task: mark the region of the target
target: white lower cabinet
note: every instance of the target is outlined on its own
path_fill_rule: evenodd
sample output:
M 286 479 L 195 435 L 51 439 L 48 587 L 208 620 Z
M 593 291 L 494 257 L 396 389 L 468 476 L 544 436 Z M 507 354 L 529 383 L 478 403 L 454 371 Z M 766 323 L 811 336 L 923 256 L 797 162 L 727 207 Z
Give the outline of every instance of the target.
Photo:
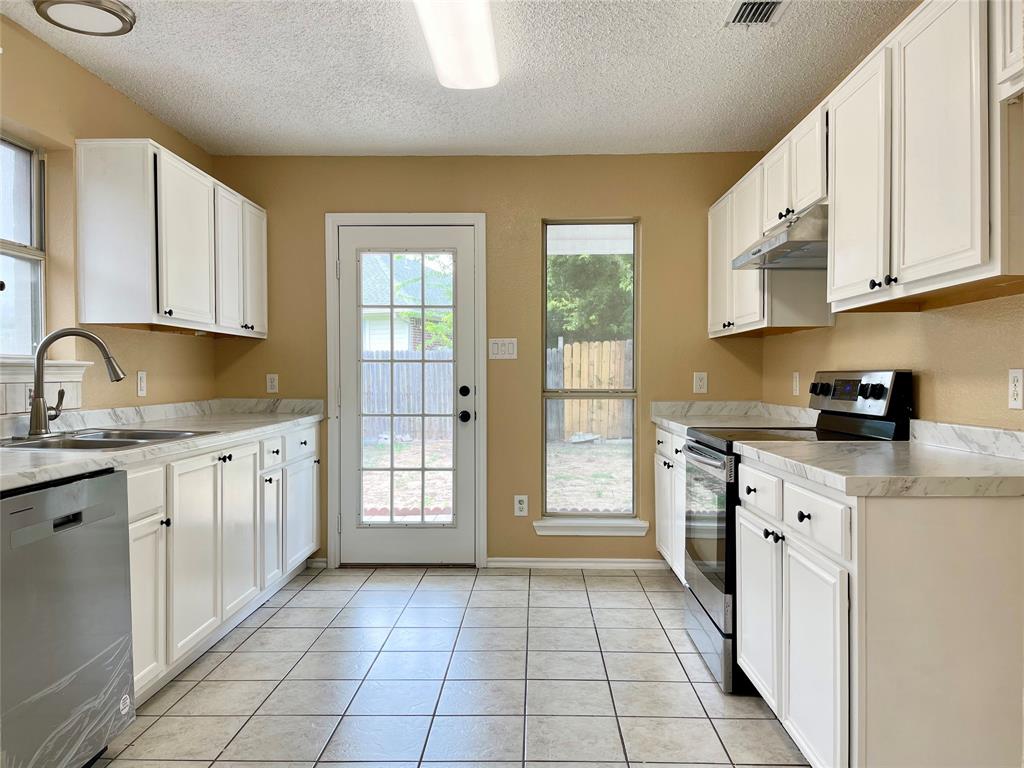
M 262 504 L 261 508 L 263 521 L 262 528 L 262 545 L 263 557 L 261 586 L 265 588 L 283 576 L 285 572 L 284 553 L 284 518 L 283 471 L 278 469 L 264 474 L 261 482 Z
M 318 459 L 308 458 L 287 466 L 284 471 L 285 499 L 285 538 L 286 570 L 290 570 L 304 562 L 307 557 L 318 548 L 317 515 Z
M 782 567 L 781 540 L 776 542 L 770 534 L 780 535 L 779 531 L 744 509 L 737 512 L 737 661 L 771 708 L 778 712 L 780 673 L 780 656 L 779 652 L 782 587 Z
M 672 463 L 661 456 L 655 455 L 654 471 L 655 475 L 655 533 L 656 547 L 665 559 L 671 566 L 672 512 Z
M 686 461 L 677 461 L 672 472 L 672 487 L 670 565 L 682 583 L 686 584 L 685 569 L 686 536 L 685 523 L 686 499 Z
M 150 515 L 129 525 L 129 543 L 134 683 L 137 690 L 163 673 L 167 666 L 165 636 L 167 571 L 166 566 L 166 517 L 161 509 L 157 514 Z
M 257 500 L 256 483 L 258 478 L 259 448 L 257 442 L 231 449 L 227 455 L 229 460 L 222 465 L 222 534 L 222 559 L 221 563 L 223 614 L 227 618 L 256 596 L 260 590 L 260 548 L 259 544 L 260 506 Z
M 836 767 L 848 765 L 849 639 L 848 616 L 848 572 L 825 557 L 791 540 L 786 540 L 782 550 L 783 593 L 782 610 L 782 689 L 781 719 L 803 753 L 814 766 Z

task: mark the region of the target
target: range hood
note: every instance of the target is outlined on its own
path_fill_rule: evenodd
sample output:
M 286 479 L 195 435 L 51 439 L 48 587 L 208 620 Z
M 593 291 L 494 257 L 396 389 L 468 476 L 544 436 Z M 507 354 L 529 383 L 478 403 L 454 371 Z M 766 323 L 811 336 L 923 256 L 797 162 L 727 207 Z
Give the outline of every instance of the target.
M 770 232 L 747 251 L 732 260 L 733 270 L 770 269 L 826 270 L 827 266 L 828 230 L 828 206 L 823 202 L 794 217 Z

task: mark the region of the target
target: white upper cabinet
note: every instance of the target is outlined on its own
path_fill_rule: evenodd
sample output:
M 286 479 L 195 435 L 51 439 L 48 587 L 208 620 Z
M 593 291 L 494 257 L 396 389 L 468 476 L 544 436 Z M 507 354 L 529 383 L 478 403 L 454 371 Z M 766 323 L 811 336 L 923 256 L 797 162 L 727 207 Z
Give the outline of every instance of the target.
M 244 319 L 243 217 L 243 201 L 236 193 L 218 184 L 215 197 L 216 225 L 217 299 L 217 325 L 235 330 L 243 327 Z
M 797 213 L 825 199 L 827 195 L 826 141 L 827 135 L 827 107 L 822 105 L 809 114 L 791 133 L 789 138 L 791 167 L 792 207 Z
M 1024 0 L 993 0 L 989 5 L 992 32 L 989 45 L 993 48 L 994 60 L 993 80 L 997 86 L 1010 85 L 1006 92 L 1008 96 L 1013 90 L 1024 86 Z
M 886 273 L 904 283 L 984 263 L 988 259 L 987 176 L 987 110 L 983 51 L 983 3 L 963 2 L 931 2 L 910 18 L 894 38 L 893 161 L 893 269 Z
M 884 279 L 889 267 L 890 204 L 891 54 L 889 48 L 882 48 L 862 64 L 859 70 L 829 97 L 829 155 L 832 164 L 829 181 L 828 300 L 833 301 L 862 295 L 884 287 Z
M 708 333 L 725 330 L 730 319 L 731 301 L 730 273 L 733 254 L 731 245 L 732 211 L 732 195 L 730 192 L 711 207 L 708 216 L 708 261 L 709 283 Z
M 91 139 L 76 141 L 77 267 L 80 323 L 156 325 L 260 337 L 266 336 L 266 213 L 192 165 L 149 139 Z
M 764 189 L 761 228 L 762 232 L 767 232 L 787 218 L 794 210 L 792 198 L 791 147 L 790 137 L 787 137 L 762 160 Z
M 212 179 L 176 156 L 162 150 L 158 152 L 157 199 L 158 218 L 159 311 L 166 316 L 206 324 L 215 323 L 214 200 L 214 184 Z
M 764 191 L 763 182 L 763 166 L 759 163 L 733 187 L 732 194 L 733 201 L 732 226 L 732 250 L 734 256 L 741 253 L 761 238 L 763 215 L 762 211 Z

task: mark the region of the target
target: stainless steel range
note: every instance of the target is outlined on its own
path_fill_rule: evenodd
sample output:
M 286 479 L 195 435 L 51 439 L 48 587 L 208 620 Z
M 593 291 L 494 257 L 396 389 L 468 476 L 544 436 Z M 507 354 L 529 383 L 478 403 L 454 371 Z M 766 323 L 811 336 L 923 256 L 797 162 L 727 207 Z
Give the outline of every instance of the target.
M 687 607 L 699 626 L 686 630 L 721 686 L 727 692 L 744 693 L 754 690 L 737 665 L 734 652 L 735 540 L 737 504 L 745 489 L 738 488 L 736 466 L 741 458 L 733 451 L 733 441 L 800 441 L 907 440 L 913 410 L 912 373 L 908 370 L 818 372 L 810 386 L 810 407 L 820 410 L 815 427 L 791 429 L 689 428 L 684 452 L 686 461 L 685 574 L 689 590 L 686 594 Z

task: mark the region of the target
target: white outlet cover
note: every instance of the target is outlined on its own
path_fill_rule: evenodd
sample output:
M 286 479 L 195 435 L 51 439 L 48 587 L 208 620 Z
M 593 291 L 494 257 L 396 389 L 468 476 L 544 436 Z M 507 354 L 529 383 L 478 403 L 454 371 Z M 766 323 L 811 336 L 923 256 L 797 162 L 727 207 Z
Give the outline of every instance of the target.
M 694 372 L 693 377 L 693 393 L 698 394 L 706 394 L 708 390 L 708 376 L 707 372 Z
M 1008 380 L 1008 407 L 1011 409 L 1024 409 L 1024 369 L 1010 369 Z
M 799 371 L 792 371 L 792 395 L 797 396 L 801 394 L 800 385 L 800 376 Z
M 137 397 L 146 397 L 148 391 L 147 372 L 142 370 L 137 371 Z
M 500 359 L 517 359 L 517 338 L 490 338 L 488 342 L 489 359 L 495 360 Z
M 275 373 L 268 373 L 266 376 L 266 392 L 271 394 L 279 392 L 279 376 Z
M 519 517 L 524 517 L 528 516 L 528 495 L 514 495 L 514 516 Z

